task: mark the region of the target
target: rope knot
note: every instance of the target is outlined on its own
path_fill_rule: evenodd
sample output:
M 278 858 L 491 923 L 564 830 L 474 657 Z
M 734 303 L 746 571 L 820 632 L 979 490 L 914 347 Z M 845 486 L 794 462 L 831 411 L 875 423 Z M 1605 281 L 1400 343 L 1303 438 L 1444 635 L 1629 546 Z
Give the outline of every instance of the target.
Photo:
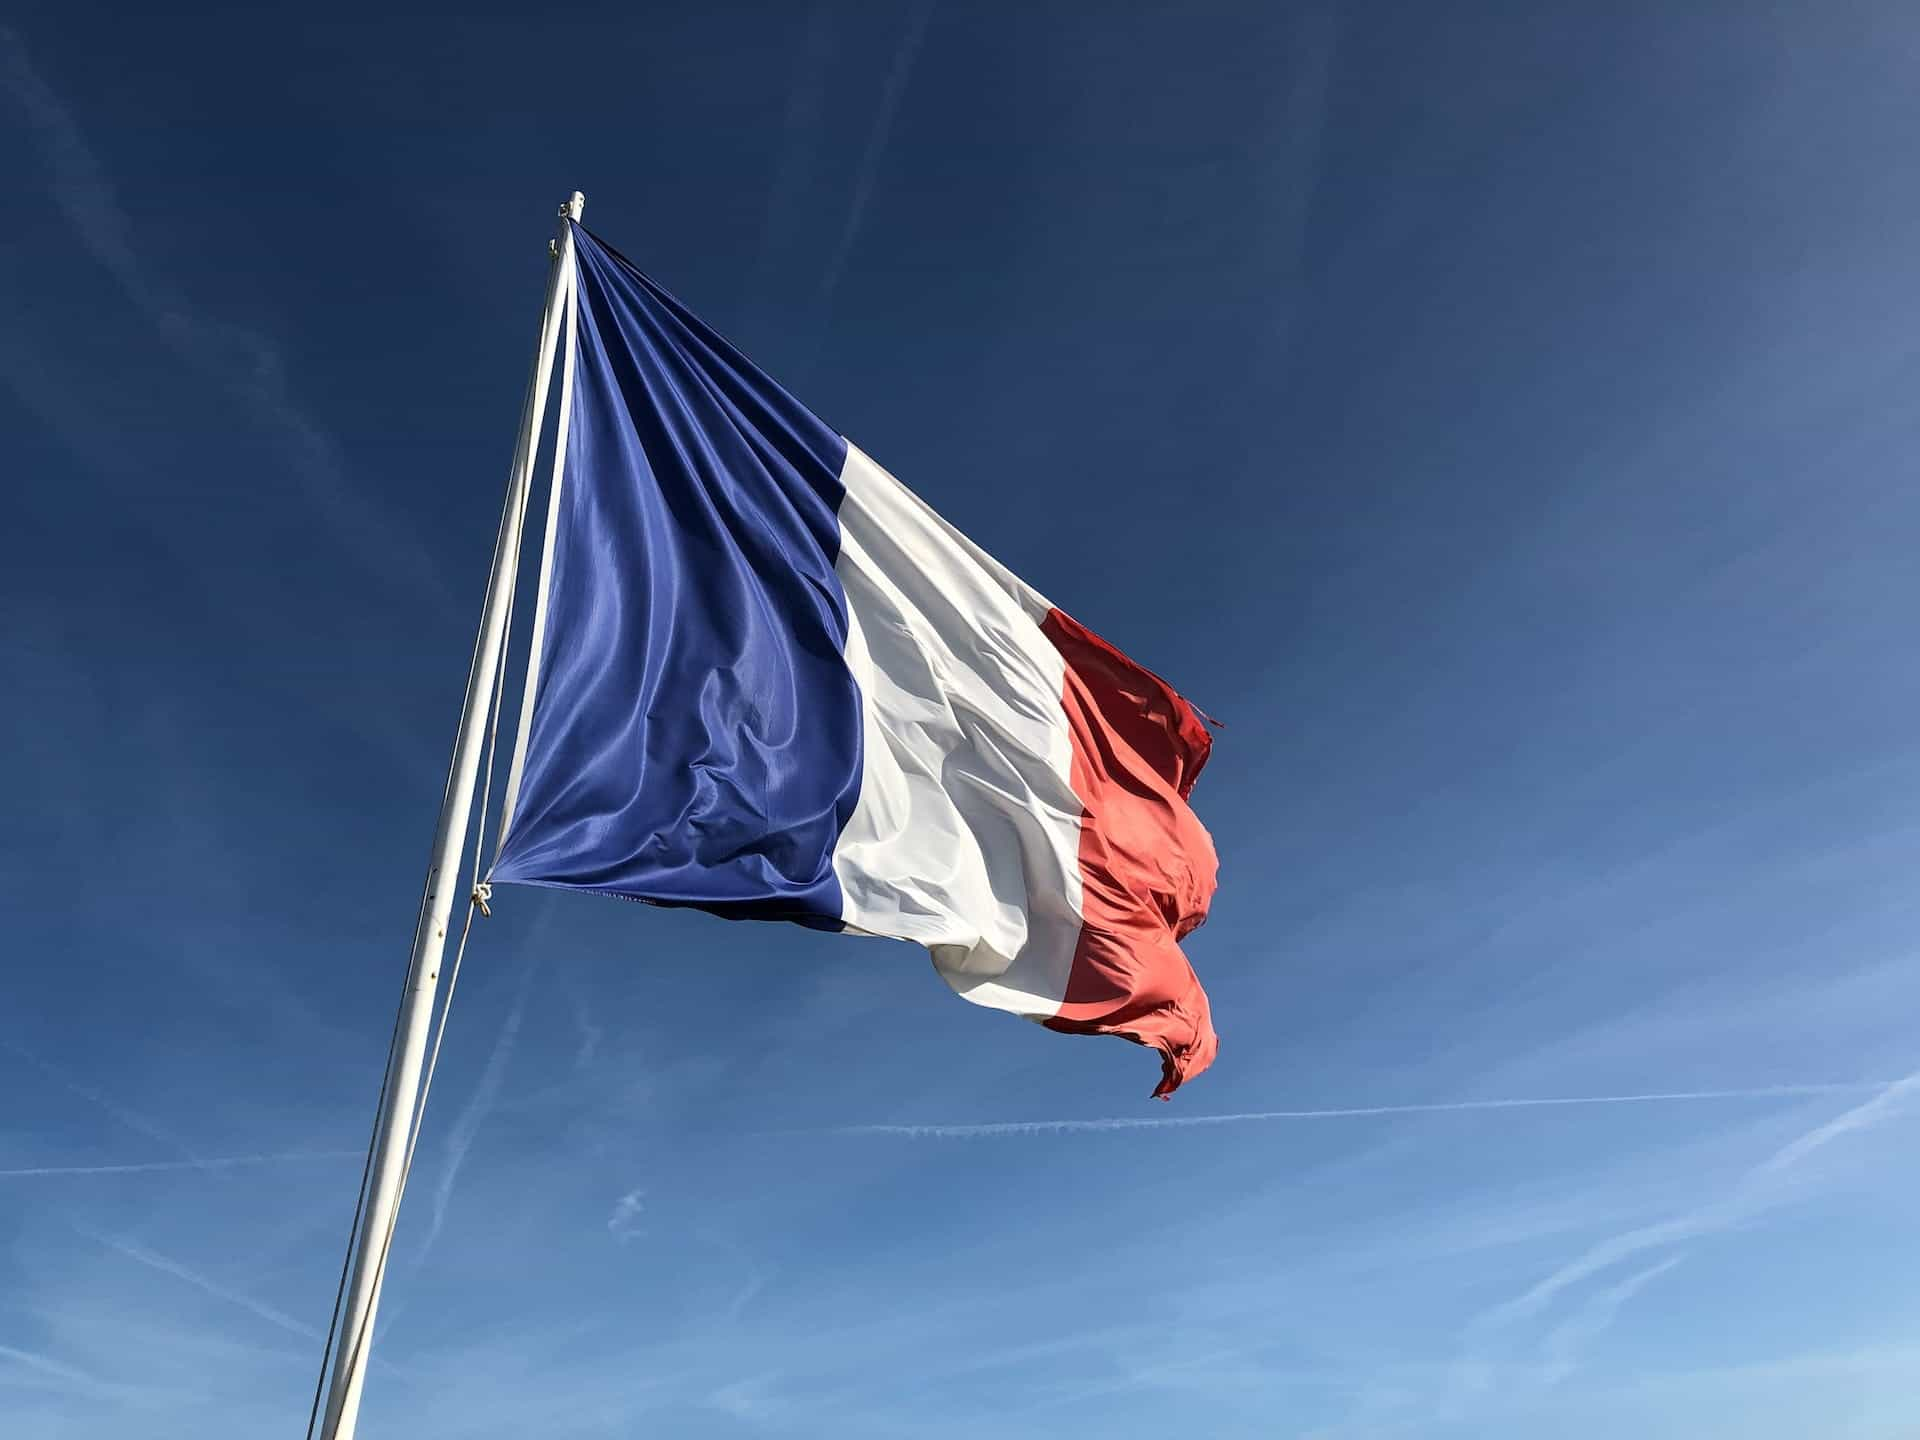
M 478 908 L 483 917 L 491 917 L 490 902 L 492 895 L 492 885 L 488 882 L 478 882 L 473 887 L 470 898 L 471 903 Z

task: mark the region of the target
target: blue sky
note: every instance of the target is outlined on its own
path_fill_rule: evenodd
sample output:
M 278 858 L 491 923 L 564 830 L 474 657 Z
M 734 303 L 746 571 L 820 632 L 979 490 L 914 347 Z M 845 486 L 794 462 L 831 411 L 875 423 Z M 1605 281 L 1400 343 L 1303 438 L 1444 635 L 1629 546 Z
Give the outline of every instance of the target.
M 505 892 L 471 951 L 397 1247 L 362 1433 L 495 1437 L 1000 1436 L 1899 1437 L 1920 1426 L 1915 1044 L 1920 672 L 1913 660 L 1920 223 L 1920 18 L 1906 5 L 744 5 L 436 17 L 211 7 L 167 15 L 24 2 L 0 28 L 0 429 L 8 480 L 0 546 L 8 822 L 0 831 L 8 983 L 0 1010 L 0 1429 L 21 1440 L 293 1434 L 306 1410 L 465 668 L 558 199 L 583 188 L 589 221 L 998 556 L 1228 722 L 1195 798 L 1224 859 L 1214 920 L 1190 942 L 1224 1038 L 1220 1063 L 1167 1107 L 1148 1104 L 1154 1058 L 1122 1043 L 1064 1038 L 955 1002 L 913 949 L 534 892 Z

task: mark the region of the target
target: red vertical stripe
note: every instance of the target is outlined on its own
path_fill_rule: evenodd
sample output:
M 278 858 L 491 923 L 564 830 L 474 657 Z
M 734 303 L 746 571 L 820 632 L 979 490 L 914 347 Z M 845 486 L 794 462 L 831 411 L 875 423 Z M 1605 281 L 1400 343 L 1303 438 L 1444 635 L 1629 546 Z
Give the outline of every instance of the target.
M 1211 736 L 1193 708 L 1161 680 L 1056 608 L 1040 627 L 1067 662 L 1062 701 L 1073 739 L 1071 784 L 1083 807 L 1079 854 L 1083 885 L 1083 923 L 1063 1003 L 1049 1028 L 1075 1033 L 1119 1035 L 1162 1052 L 1164 1074 L 1155 1095 L 1164 1097 L 1210 1064 L 1218 1048 L 1207 997 L 1177 941 L 1204 920 L 1217 883 L 1217 860 L 1211 839 L 1185 800 L 1210 752 Z

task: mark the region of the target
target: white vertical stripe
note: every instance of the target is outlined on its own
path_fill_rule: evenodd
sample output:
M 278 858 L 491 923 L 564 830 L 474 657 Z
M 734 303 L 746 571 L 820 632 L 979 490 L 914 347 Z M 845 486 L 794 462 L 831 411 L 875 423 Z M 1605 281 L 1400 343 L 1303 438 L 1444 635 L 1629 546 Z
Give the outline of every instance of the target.
M 577 346 L 577 264 L 572 246 L 566 248 L 566 270 L 561 279 L 565 301 L 565 334 L 562 351 L 558 413 L 549 487 L 549 501 L 522 702 L 514 748 L 503 798 L 496 853 L 503 845 L 516 811 L 544 644 L 557 519 L 564 480 Z M 536 436 L 540 417 L 535 416 Z
M 847 925 L 862 932 L 917 941 L 931 951 L 936 969 L 965 999 L 1039 1019 L 1058 1013 L 1081 926 L 1080 803 L 1071 786 L 1072 742 L 1061 700 L 1065 661 L 1038 628 L 1047 604 L 856 448 L 848 444 L 837 573 L 847 597 L 850 630 L 844 655 L 862 694 L 865 756 L 860 797 L 833 856 Z

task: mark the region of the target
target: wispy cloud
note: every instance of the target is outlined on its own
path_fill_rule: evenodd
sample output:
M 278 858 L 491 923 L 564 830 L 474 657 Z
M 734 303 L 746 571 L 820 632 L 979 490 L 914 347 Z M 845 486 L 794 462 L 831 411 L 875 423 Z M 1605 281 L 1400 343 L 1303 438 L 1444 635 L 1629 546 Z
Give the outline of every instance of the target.
M 1637 1227 L 1599 1242 L 1522 1293 L 1485 1313 L 1477 1323 L 1478 1330 L 1492 1330 L 1539 1313 L 1563 1291 L 1634 1256 L 1731 1227 L 1771 1207 L 1781 1199 L 1782 1180 L 1809 1157 L 1842 1135 L 1860 1132 L 1894 1117 L 1920 1087 L 1920 1071 L 1877 1088 L 1874 1096 L 1796 1138 L 1741 1175 L 1728 1194 L 1654 1224 Z
M 91 1238 L 114 1252 L 160 1273 L 168 1275 L 293 1334 L 317 1341 L 323 1338 L 318 1330 L 281 1311 L 250 1296 L 220 1284 L 182 1262 L 160 1254 L 131 1240 L 82 1230 Z
M 707 1397 L 708 1406 L 738 1420 L 749 1422 L 766 1421 L 775 1408 L 772 1398 L 772 1391 L 782 1377 L 777 1370 L 729 1381 L 715 1388 Z
M 322 1331 L 251 1295 L 219 1282 L 179 1260 L 160 1253 L 129 1238 L 100 1233 L 81 1226 L 79 1232 L 112 1252 L 152 1270 L 175 1279 L 291 1334 L 313 1342 L 322 1341 Z M 388 1374 L 402 1375 L 406 1372 L 376 1353 L 370 1357 L 370 1364 Z
M 538 949 L 521 974 L 515 997 L 475 1089 L 454 1124 L 444 1146 L 444 1160 L 435 1189 L 429 1229 L 414 1259 L 415 1268 L 424 1263 L 441 1233 L 461 1169 L 482 1126 L 498 1101 L 501 1086 L 522 1024 L 531 983 L 538 966 Z
M 203 1167 L 205 1163 L 192 1146 L 173 1132 L 46 1060 L 16 1041 L 0 1039 L 0 1048 L 15 1056 L 70 1093 L 88 1102 L 127 1128 L 176 1152 L 185 1157 L 185 1168 Z
M 36 67 L 20 33 L 0 25 L 0 91 L 10 95 L 23 113 L 52 181 L 52 195 L 80 243 L 111 276 L 177 354 L 242 398 L 257 419 L 276 435 L 308 497 L 343 541 L 375 571 L 416 586 L 447 617 L 462 613 L 429 551 L 404 537 L 391 517 L 350 482 L 332 437 L 293 399 L 280 349 L 265 336 L 205 312 L 152 273 L 135 246 L 132 222 L 120 203 L 114 183 L 69 106 Z
M 186 1171 L 204 1171 L 272 1165 L 295 1162 L 357 1158 L 362 1152 L 349 1150 L 314 1150 L 277 1152 L 200 1158 L 192 1160 L 19 1167 L 0 1169 L 0 1179 L 17 1178 L 138 1174 Z
M 1548 1335 L 1542 1346 L 1545 1369 L 1543 1378 L 1547 1384 L 1558 1384 L 1574 1372 L 1581 1352 L 1609 1328 L 1624 1305 L 1653 1281 L 1682 1263 L 1685 1253 L 1677 1253 L 1635 1272 L 1626 1278 L 1591 1295 L 1579 1308 Z
M 947 1124 L 867 1124 L 836 1127 L 815 1133 L 921 1139 L 1019 1137 L 1197 1127 L 1287 1121 L 1310 1121 L 1551 1108 L 1673 1104 L 1802 1098 L 1880 1090 L 1887 1082 L 1829 1082 L 1726 1089 L 1551 1097 L 1522 1097 L 1372 1106 L 1283 1110 L 1190 1116 L 1126 1117 Z
M 791 217 L 812 176 L 820 139 L 820 117 L 830 71 L 831 7 L 826 0 L 816 0 L 809 9 L 804 35 L 793 50 L 793 72 L 780 132 L 781 144 L 769 193 L 749 294 L 758 302 L 766 293 L 776 257 L 782 252 Z
M 1565 1379 L 1576 1367 L 1580 1350 L 1613 1324 L 1631 1299 L 1686 1258 L 1684 1246 L 1750 1222 L 1791 1200 L 1809 1159 L 1843 1136 L 1862 1133 L 1898 1116 L 1920 1090 L 1920 1071 L 1873 1087 L 1872 1096 L 1800 1134 L 1738 1174 L 1721 1193 L 1650 1223 L 1637 1225 L 1597 1241 L 1518 1294 L 1483 1311 L 1465 1327 L 1463 1352 L 1450 1368 L 1439 1390 L 1408 1394 L 1400 1408 L 1462 1419 L 1470 1403 L 1493 1392 L 1492 1376 L 1515 1373 L 1500 1353 L 1516 1344 L 1539 1347 L 1540 1365 L 1527 1368 L 1534 1384 L 1552 1385 Z M 1601 1288 L 1589 1291 L 1571 1312 L 1543 1336 L 1530 1336 L 1526 1328 L 1577 1288 L 1644 1256 L 1652 1259 Z
M 615 1238 L 623 1243 L 640 1233 L 640 1217 L 644 1209 L 644 1190 L 636 1186 L 619 1197 L 607 1221 L 607 1229 Z
M 909 10 L 906 26 L 887 76 L 856 175 L 846 218 L 838 241 L 821 279 L 820 298 L 823 306 L 830 305 L 848 265 L 871 198 L 904 92 L 934 8 L 934 0 L 916 0 Z
M 1884 1086 L 1874 1097 L 1804 1134 L 1780 1149 L 1752 1171 L 1748 1178 L 1749 1185 L 1758 1185 L 1794 1168 L 1811 1155 L 1844 1135 L 1872 1128 L 1895 1116 L 1920 1088 L 1920 1071 Z
M 586 999 L 576 982 L 566 976 L 563 969 L 561 986 L 568 999 L 571 1012 L 579 1038 L 573 1060 L 573 1069 L 577 1072 L 590 1068 L 598 1057 L 600 1045 L 604 1037 L 604 1028 L 593 1020 Z
M 105 1391 L 113 1388 L 108 1383 L 88 1373 L 45 1354 L 0 1343 L 0 1358 L 41 1376 L 92 1391 Z
M 127 218 L 116 201 L 114 189 L 69 110 L 33 65 L 22 37 L 10 27 L 0 27 L 0 81 L 23 108 L 35 139 L 58 182 L 56 201 L 86 246 L 107 269 L 129 287 L 140 270 L 130 241 Z

